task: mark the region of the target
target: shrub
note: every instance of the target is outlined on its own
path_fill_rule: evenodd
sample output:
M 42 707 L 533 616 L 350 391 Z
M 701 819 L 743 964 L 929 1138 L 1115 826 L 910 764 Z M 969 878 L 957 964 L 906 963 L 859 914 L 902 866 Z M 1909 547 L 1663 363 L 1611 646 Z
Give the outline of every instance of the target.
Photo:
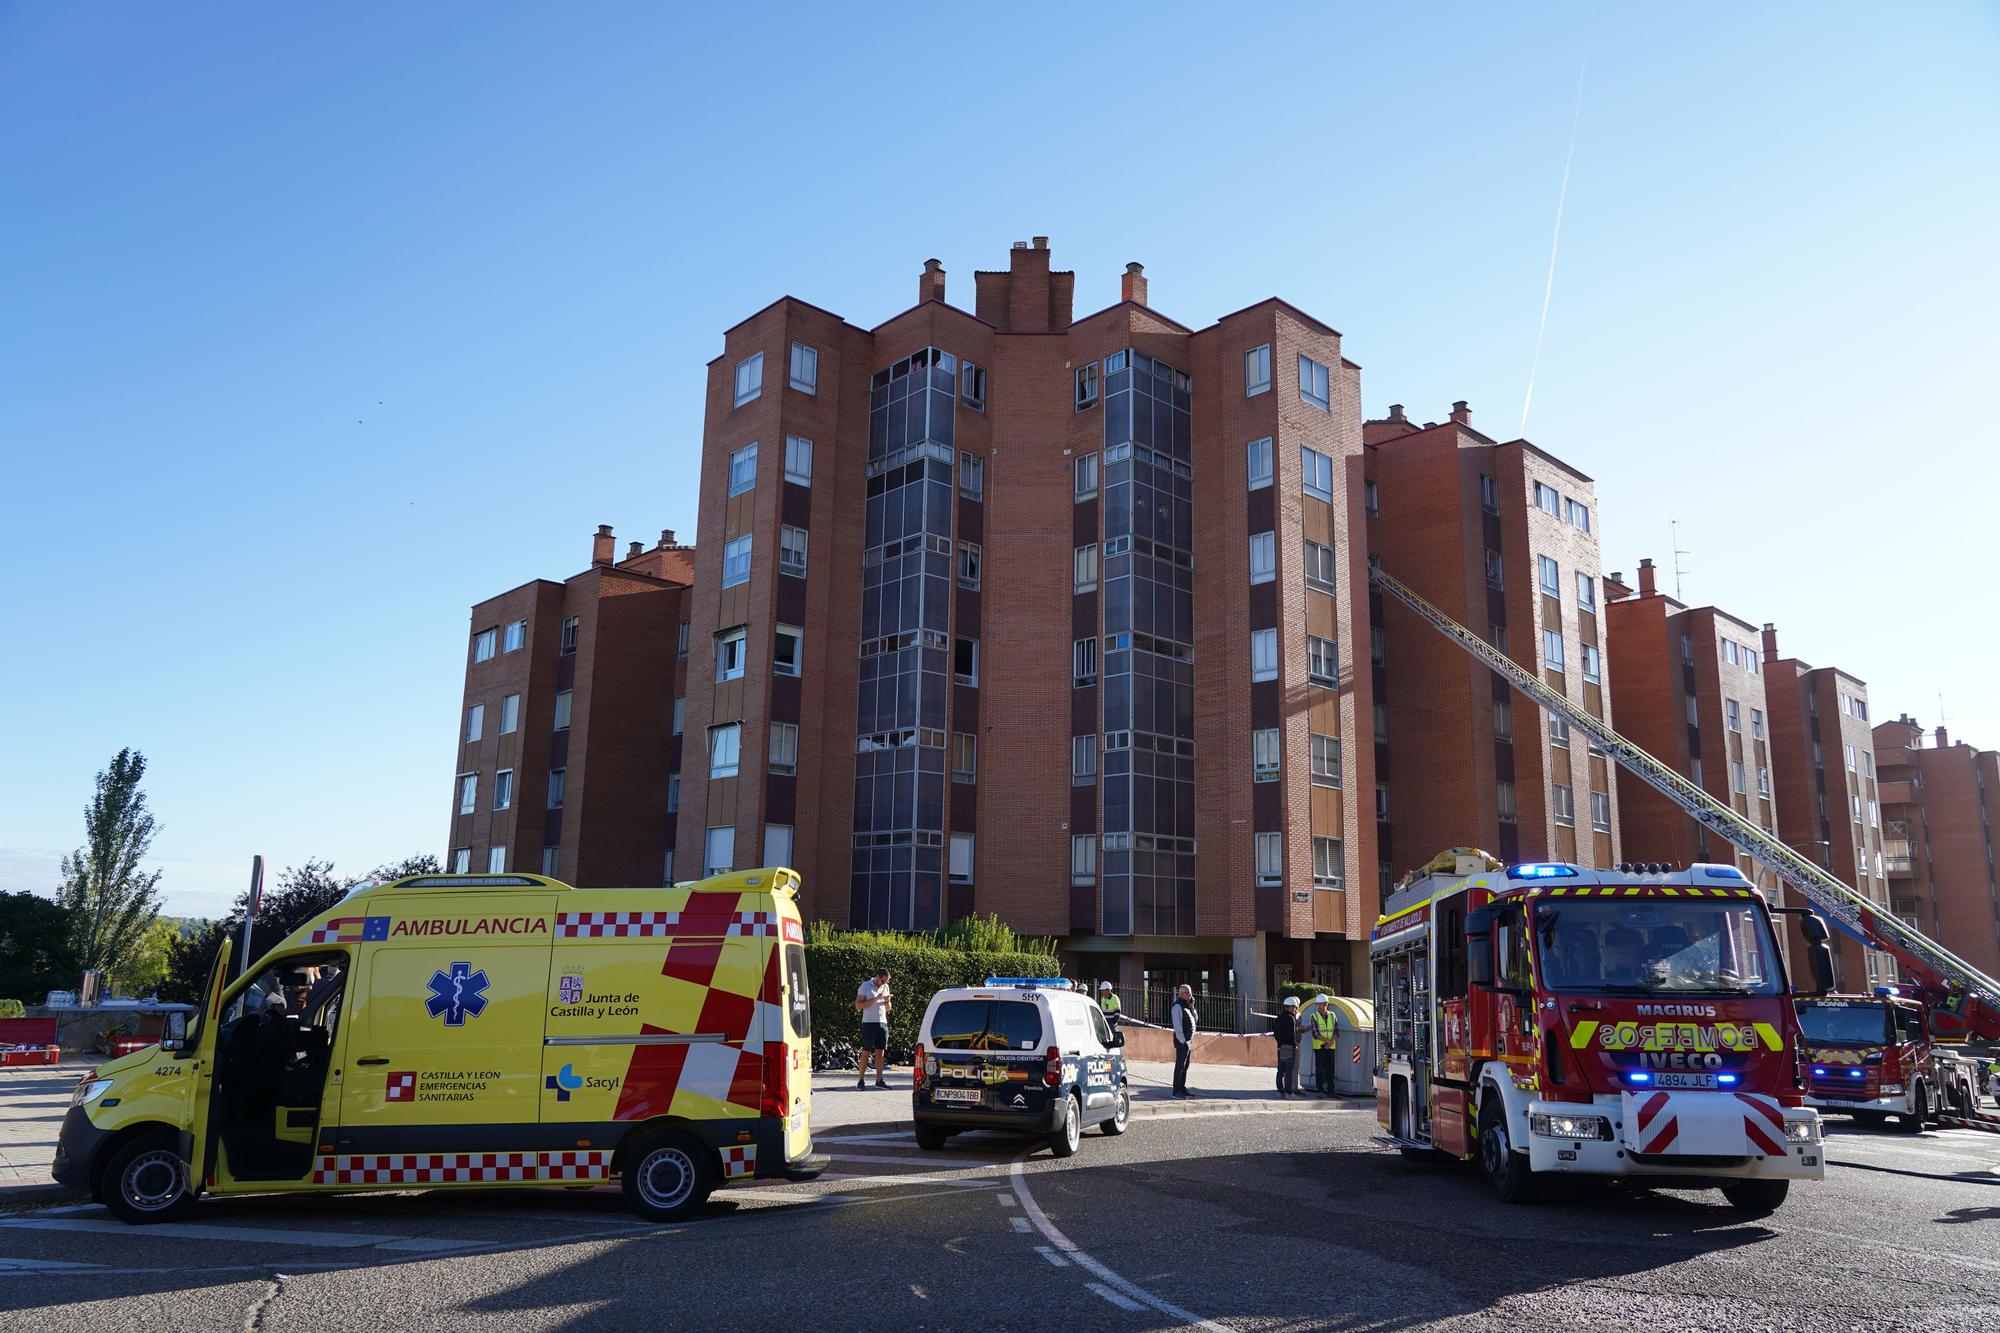
M 885 964 L 892 969 L 889 1044 L 893 1047 L 914 1047 L 925 1009 L 934 992 L 949 987 L 979 984 L 989 975 L 1056 976 L 1060 965 L 1052 950 L 1044 952 L 958 949 L 942 947 L 929 938 L 880 932 L 841 932 L 817 928 L 809 933 L 806 949 L 814 1038 L 857 1038 L 861 1019 L 852 1006 L 859 986 Z

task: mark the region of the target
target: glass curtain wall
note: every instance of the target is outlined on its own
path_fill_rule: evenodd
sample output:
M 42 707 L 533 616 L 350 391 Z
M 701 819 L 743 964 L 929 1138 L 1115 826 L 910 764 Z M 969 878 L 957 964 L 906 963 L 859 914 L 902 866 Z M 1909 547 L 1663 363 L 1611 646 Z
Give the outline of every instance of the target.
M 1101 849 L 1102 929 L 1108 935 L 1192 935 L 1194 931 L 1194 794 L 1191 383 L 1187 374 L 1137 351 L 1125 351 L 1106 358 L 1104 381 L 1103 681 L 1104 685 L 1103 825 Z
M 930 347 L 874 375 L 872 382 L 860 646 L 850 920 L 856 925 L 905 930 L 927 929 L 940 923 L 944 868 L 946 693 L 950 681 L 949 600 L 952 583 L 954 420 L 958 366 L 955 356 Z

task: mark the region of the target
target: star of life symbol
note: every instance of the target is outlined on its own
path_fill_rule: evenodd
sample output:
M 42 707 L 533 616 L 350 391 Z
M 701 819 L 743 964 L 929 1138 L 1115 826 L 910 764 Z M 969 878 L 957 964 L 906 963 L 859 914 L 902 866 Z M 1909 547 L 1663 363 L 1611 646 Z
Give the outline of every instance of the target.
M 427 1011 L 433 1018 L 442 1017 L 445 1026 L 462 1026 L 468 1016 L 477 1018 L 487 1005 L 489 980 L 483 968 L 474 972 L 468 962 L 452 962 L 448 971 L 436 971 L 427 985 L 431 996 L 426 1002 Z

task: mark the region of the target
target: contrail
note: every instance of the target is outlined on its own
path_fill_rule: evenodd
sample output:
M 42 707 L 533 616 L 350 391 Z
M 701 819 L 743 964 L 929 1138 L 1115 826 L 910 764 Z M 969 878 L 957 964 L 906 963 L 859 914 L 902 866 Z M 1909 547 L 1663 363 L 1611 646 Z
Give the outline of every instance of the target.
M 1537 334 L 1522 412 L 1520 434 L 1525 437 L 1539 359 L 1543 345 L 1552 293 L 1564 208 L 1579 127 L 1585 74 L 1587 70 L 1588 54 L 1586 49 L 1580 68 L 1569 144 L 1565 159 L 1555 216 L 1554 229 Z

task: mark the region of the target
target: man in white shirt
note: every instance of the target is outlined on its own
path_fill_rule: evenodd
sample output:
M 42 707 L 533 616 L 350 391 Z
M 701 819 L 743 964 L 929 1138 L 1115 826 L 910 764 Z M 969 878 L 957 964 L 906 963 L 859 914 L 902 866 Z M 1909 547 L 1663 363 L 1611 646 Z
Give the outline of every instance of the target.
M 874 1059 L 876 1074 L 876 1087 L 885 1088 L 887 1029 L 888 1018 L 893 1002 L 890 986 L 890 969 L 884 966 L 858 988 L 854 1007 L 861 1016 L 861 1043 L 858 1088 L 867 1088 L 867 1076 L 871 1055 Z

